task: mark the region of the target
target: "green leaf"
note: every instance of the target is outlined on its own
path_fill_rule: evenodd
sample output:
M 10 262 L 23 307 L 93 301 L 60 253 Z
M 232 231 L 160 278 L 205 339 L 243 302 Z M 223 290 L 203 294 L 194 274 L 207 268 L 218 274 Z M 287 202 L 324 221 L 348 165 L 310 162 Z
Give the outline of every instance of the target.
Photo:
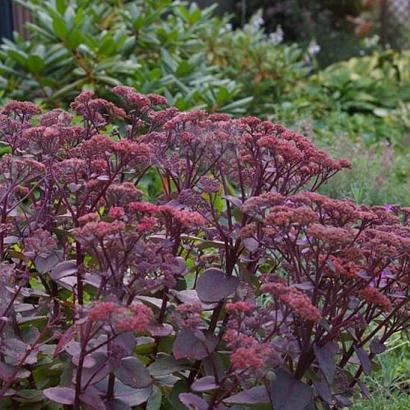
M 170 357 L 162 357 L 155 360 L 148 368 L 150 374 L 154 377 L 160 377 L 167 376 L 176 372 L 179 372 L 188 368 L 182 361 L 176 361 L 173 357 L 169 356 Z
M 182 60 L 178 65 L 177 69 L 175 74 L 179 77 L 183 77 L 188 75 L 190 73 L 191 69 L 191 67 L 188 61 L 184 60 Z
M 23 390 L 18 390 L 15 400 L 18 401 L 25 403 L 33 403 L 37 402 L 45 400 L 44 399 L 44 397 L 41 391 L 42 390 L 30 389 L 21 389 Z
M 7 144 L 1 141 L 0 142 L 0 156 L 11 153 L 11 147 Z
M 84 79 L 80 79 L 78 80 L 73 82 L 63 87 L 62 87 L 57 91 L 51 95 L 51 99 L 55 100 L 60 98 L 61 97 L 62 97 L 70 91 L 72 91 L 76 89 L 81 89 L 81 86 L 88 80 Z
M 72 5 L 69 5 L 66 9 L 65 13 L 64 14 L 64 19 L 66 23 L 67 29 L 70 31 L 74 28 L 76 16 L 76 13 Z
M 66 8 L 66 1 L 64 0 L 56 0 L 56 9 L 60 14 L 64 13 L 64 11 Z
M 74 49 L 78 47 L 81 43 L 86 43 L 83 33 L 75 28 L 69 32 L 66 38 L 67 44 L 70 49 Z
M 175 384 L 171 394 L 166 396 L 168 400 L 171 407 L 169 407 L 170 409 L 181 410 L 187 410 L 186 406 L 183 405 L 179 399 L 179 394 L 182 393 L 189 391 L 189 388 L 186 381 L 184 380 L 180 380 Z
M 153 386 L 153 389 L 151 394 L 147 402 L 146 409 L 147 410 L 159 410 L 161 407 L 162 399 L 162 395 L 161 391 L 157 386 Z
M 175 61 L 167 50 L 163 49 L 161 51 L 161 58 L 163 63 L 173 72 L 175 72 L 177 69 L 177 65 Z
M 62 19 L 59 15 L 55 15 L 52 20 L 52 24 L 53 30 L 57 37 L 61 38 L 59 39 L 64 39 L 67 35 L 68 34 L 68 30 L 65 22 L 63 18 Z
M 7 53 L 9 57 L 10 57 L 20 64 L 21 65 L 25 67 L 27 67 L 27 63 L 28 55 L 24 52 L 20 50 L 16 49 L 8 49 Z

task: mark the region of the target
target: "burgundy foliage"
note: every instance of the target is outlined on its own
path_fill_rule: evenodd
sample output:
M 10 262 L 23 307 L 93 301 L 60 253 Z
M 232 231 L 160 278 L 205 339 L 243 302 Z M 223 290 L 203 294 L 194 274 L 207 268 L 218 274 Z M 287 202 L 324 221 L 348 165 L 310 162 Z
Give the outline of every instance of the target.
M 165 98 L 155 95 L 142 95 L 127 87 L 115 87 L 119 107 L 84 91 L 72 104 L 72 114 L 58 109 L 45 113 L 32 103 L 10 102 L 0 110 L 0 135 L 11 151 L 0 158 L 0 338 L 0 403 L 12 407 L 21 401 L 39 409 L 48 400 L 77 409 L 150 408 L 226 409 L 235 406 L 297 410 L 348 406 L 357 387 L 367 393 L 360 376 L 371 371 L 375 355 L 384 351 L 386 339 L 409 327 L 410 230 L 407 222 L 410 210 L 397 207 L 368 207 L 323 196 L 314 192 L 339 170 L 350 166 L 346 160 L 334 160 L 303 137 L 279 125 L 251 117 L 238 119 L 201 112 L 182 112 L 165 107 Z

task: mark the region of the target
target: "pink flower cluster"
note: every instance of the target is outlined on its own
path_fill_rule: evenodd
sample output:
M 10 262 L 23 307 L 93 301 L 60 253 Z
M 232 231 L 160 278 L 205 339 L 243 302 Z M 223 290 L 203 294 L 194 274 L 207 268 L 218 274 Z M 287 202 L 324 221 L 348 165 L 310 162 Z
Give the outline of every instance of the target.
M 310 299 L 307 295 L 296 289 L 278 282 L 276 283 L 267 283 L 262 285 L 261 289 L 263 292 L 270 293 L 273 297 L 278 299 L 291 309 L 297 316 L 306 321 L 319 322 L 321 318 L 321 312 L 317 307 L 313 305 Z
M 365 300 L 368 304 L 377 306 L 381 308 L 381 309 L 385 311 L 389 311 L 391 309 L 392 305 L 390 300 L 383 294 L 377 289 L 373 287 L 368 287 L 359 291 L 358 294 L 359 298 Z
M 141 332 L 145 332 L 148 328 L 153 318 L 152 310 L 148 307 L 140 303 L 124 307 L 114 302 L 94 302 L 88 312 L 88 318 L 92 321 L 99 321 L 110 322 L 118 331 L 123 332 L 131 331 L 140 333 Z

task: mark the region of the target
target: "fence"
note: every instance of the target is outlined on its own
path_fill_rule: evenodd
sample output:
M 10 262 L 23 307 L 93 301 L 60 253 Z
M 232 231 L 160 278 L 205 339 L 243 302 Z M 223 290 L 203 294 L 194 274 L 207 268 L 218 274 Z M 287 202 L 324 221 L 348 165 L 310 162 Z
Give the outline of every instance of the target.
M 13 16 L 13 22 L 15 30 L 22 34 L 25 38 L 29 36 L 29 34 L 25 27 L 25 23 L 29 21 L 31 21 L 31 16 L 29 11 L 23 7 L 12 2 Z
M 406 48 L 410 47 L 410 0 L 380 0 L 380 35 L 383 45 L 389 44 L 397 48 Z
M 11 39 L 13 31 L 17 31 L 25 37 L 29 37 L 29 34 L 25 27 L 25 22 L 31 21 L 31 17 L 29 12 L 23 7 L 17 4 L 11 0 L 0 0 L 0 41 L 2 37 Z

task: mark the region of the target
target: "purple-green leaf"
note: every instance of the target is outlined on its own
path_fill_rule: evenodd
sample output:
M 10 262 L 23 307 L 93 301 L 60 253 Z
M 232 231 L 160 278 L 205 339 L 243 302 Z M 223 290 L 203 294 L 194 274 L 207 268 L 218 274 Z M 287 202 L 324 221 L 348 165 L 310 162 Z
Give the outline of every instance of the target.
M 152 382 L 150 374 L 148 370 L 137 358 L 131 356 L 122 359 L 119 367 L 115 368 L 114 373 L 119 380 L 126 385 L 130 386 L 134 388 L 143 388 L 149 386 Z
M 107 408 L 104 402 L 101 397 L 102 394 L 95 388 L 93 387 L 88 387 L 85 392 L 83 392 L 80 396 L 80 400 L 88 406 L 86 407 L 92 410 L 104 410 Z
M 270 403 L 269 395 L 265 386 L 258 386 L 242 391 L 223 400 L 225 403 L 234 404 L 261 404 Z
M 217 340 L 215 336 L 211 335 L 204 336 L 200 331 L 195 332 L 189 329 L 182 329 L 178 334 L 174 342 L 173 347 L 173 352 L 175 359 L 179 360 L 180 359 L 187 358 L 196 360 L 200 360 L 210 355 L 214 350 L 217 344 Z
M 29 345 L 26 343 L 16 338 L 5 338 L 0 345 L 0 352 L 4 354 L 8 359 L 8 363 L 13 365 L 19 363 L 24 358 L 24 364 L 33 364 L 37 362 L 37 350 L 33 349 L 28 356 L 26 356 Z
M 349 397 L 342 395 L 336 395 L 334 396 L 336 400 L 340 406 L 341 407 L 350 407 L 352 404 L 352 402 Z
M 368 354 L 362 347 L 353 346 L 362 366 L 363 370 L 366 374 L 370 374 L 372 365 Z
M 359 381 L 358 384 L 359 387 L 362 393 L 366 398 L 370 400 L 372 397 L 372 396 L 369 390 L 365 384 L 364 383 Z
M 10 379 L 14 374 L 14 379 L 24 379 L 30 376 L 30 371 L 25 369 L 19 369 L 16 373 L 16 368 L 13 366 L 0 362 L 0 380 L 6 381 L 6 382 L 10 380 Z
M 57 264 L 53 269 L 52 268 L 51 275 L 52 279 L 56 281 L 65 277 L 75 275 L 78 269 L 77 264 L 75 260 L 68 260 Z
M 370 343 L 370 351 L 374 354 L 379 354 L 383 353 L 386 349 L 386 347 L 384 343 L 382 343 L 378 337 L 375 337 Z
M 173 331 L 173 327 L 169 324 L 163 324 L 153 324 L 149 325 L 147 329 L 152 336 L 157 337 L 162 337 L 170 335 Z
M 35 259 L 35 264 L 36 268 L 39 273 L 45 273 L 49 272 L 58 264 L 60 260 L 59 255 L 55 252 L 52 253 L 46 256 L 37 256 Z
M 255 252 L 259 247 L 259 243 L 256 239 L 252 238 L 246 238 L 242 240 L 244 246 L 247 250 L 251 252 Z
M 314 352 L 320 368 L 328 383 L 332 384 L 333 382 L 336 366 L 335 356 L 337 352 L 337 344 L 334 342 L 330 342 L 325 345 L 321 347 L 314 345 L 313 348 Z
M 178 291 L 174 290 L 170 290 L 170 294 L 171 293 L 176 296 L 177 299 L 183 303 L 187 303 L 189 304 L 196 303 L 201 304 L 204 310 L 209 310 L 213 309 L 218 305 L 214 303 L 212 304 L 202 303 L 198 296 L 197 291 L 193 289 L 194 290 L 184 290 Z
M 178 395 L 180 400 L 188 409 L 193 410 L 208 410 L 209 406 L 207 402 L 201 398 L 191 393 L 182 393 Z
M 170 267 L 172 271 L 175 275 L 182 275 L 185 273 L 186 269 L 186 262 L 183 257 L 178 257 L 174 260 L 176 261 L 176 265 L 173 265 Z
M 102 352 L 95 352 L 92 356 L 95 361 L 95 365 L 91 367 L 83 367 L 82 373 L 82 377 L 81 381 L 83 386 L 89 385 L 93 385 L 97 383 L 103 379 L 110 373 L 111 369 L 110 363 L 107 359 L 107 355 Z
M 60 337 L 57 345 L 54 352 L 54 357 L 56 357 L 60 352 L 64 350 L 67 344 L 72 340 L 73 340 L 75 333 L 75 328 L 74 326 L 70 326 Z
M 213 390 L 218 388 L 218 384 L 216 383 L 215 378 L 214 376 L 206 376 L 197 380 L 191 385 L 191 389 L 198 392 L 203 392 Z
M 312 388 L 305 384 L 295 378 L 284 369 L 279 369 L 275 371 L 276 378 L 269 383 L 268 391 L 274 409 L 287 410 L 304 410 L 306 406 L 308 406 L 312 398 Z
M 139 389 L 135 389 L 131 387 L 124 384 L 117 379 L 116 378 L 114 385 L 115 398 L 114 403 L 114 408 L 120 408 L 122 409 L 140 405 L 148 400 L 151 394 L 152 390 L 152 386 L 145 388 Z M 108 385 L 107 381 L 108 377 L 106 379 L 100 382 L 96 387 L 102 394 L 106 394 L 107 389 Z M 118 404 L 118 407 L 115 405 Z
M 70 405 L 74 404 L 75 396 L 75 391 L 73 388 L 63 387 L 51 387 L 53 388 L 48 388 L 44 390 L 43 389 L 43 394 L 50 400 L 51 400 L 60 404 L 69 405 Z
M 229 195 L 225 195 L 222 197 L 231 203 L 236 207 L 240 209 L 242 207 L 243 203 L 240 199 L 234 196 Z
M 205 303 L 213 303 L 218 302 L 231 295 L 234 293 L 239 284 L 239 279 L 231 276 L 226 276 L 222 270 L 214 268 L 211 268 L 207 270 L 199 277 L 196 288 L 199 299 Z
M 156 359 L 153 363 L 149 365 L 148 369 L 152 377 L 162 377 L 170 375 L 175 372 L 188 369 L 182 364 L 173 358 L 174 357 L 168 356 L 170 357 L 163 357 Z
M 313 384 L 317 392 L 322 399 L 329 404 L 332 404 L 332 393 L 330 388 L 329 385 L 326 380 L 321 380 L 320 382 L 318 381 L 313 381 Z

